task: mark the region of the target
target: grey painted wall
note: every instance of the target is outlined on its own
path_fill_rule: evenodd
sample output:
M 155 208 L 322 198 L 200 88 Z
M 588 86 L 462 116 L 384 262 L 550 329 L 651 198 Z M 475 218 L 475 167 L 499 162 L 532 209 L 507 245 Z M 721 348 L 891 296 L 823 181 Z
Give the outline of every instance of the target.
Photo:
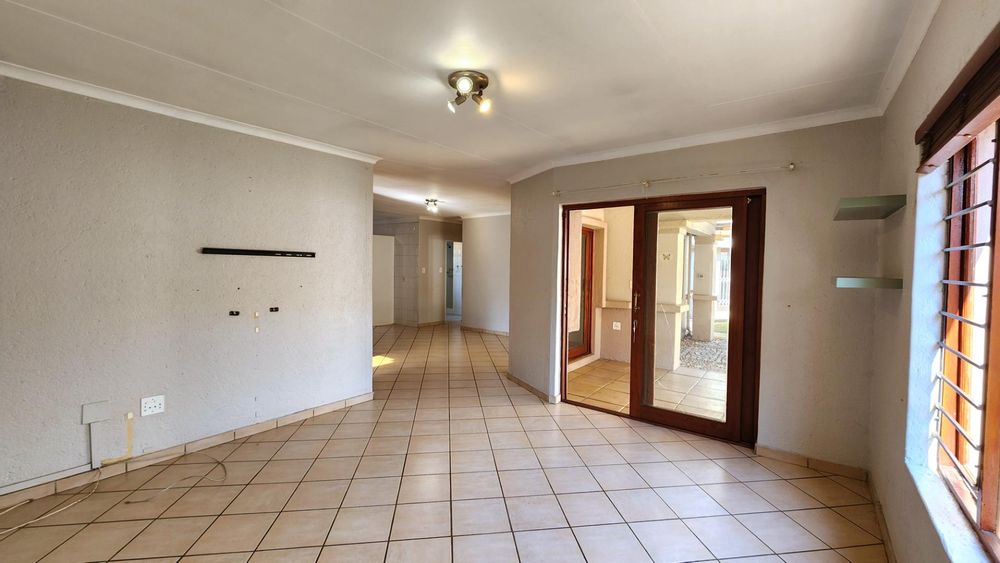
M 832 222 L 839 197 L 869 194 L 878 172 L 880 121 L 872 119 L 641 156 L 556 168 L 512 186 L 511 315 L 511 373 L 552 397 L 557 394 L 558 338 L 558 282 L 560 205 L 571 203 L 642 197 L 641 188 L 580 192 L 574 190 L 652 178 L 692 176 L 797 162 L 796 172 L 780 171 L 659 184 L 650 189 L 650 196 L 762 186 L 767 187 L 767 210 L 759 444 L 855 466 L 866 466 L 871 369 L 874 292 L 836 290 L 830 279 L 837 275 L 873 275 L 877 269 L 876 225 L 868 222 Z M 551 195 L 554 189 L 563 192 L 558 198 Z
M 463 219 L 463 303 L 462 326 L 483 330 L 509 332 L 510 260 L 510 215 Z
M 881 224 L 878 243 L 883 274 L 904 277 L 904 291 L 881 294 L 875 304 L 874 359 L 875 375 L 871 388 L 871 438 L 869 442 L 872 480 L 882 502 L 898 562 L 930 563 L 948 560 L 967 562 L 988 560 L 967 521 L 929 461 L 932 393 L 931 374 L 940 328 L 941 287 L 939 281 L 943 267 L 940 250 L 945 236 L 940 219 L 945 214 L 942 171 L 924 176 L 916 175 L 920 151 L 914 143 L 914 132 L 989 33 L 1000 23 L 1000 3 L 993 0 L 951 0 L 942 2 L 927 33 L 883 119 L 882 154 L 878 188 L 883 194 L 907 193 L 908 206 Z
M 102 458 L 124 454 L 123 414 L 138 411 L 141 396 L 166 394 L 166 413 L 135 419 L 135 454 L 160 449 L 310 407 L 371 391 L 371 294 L 372 174 L 370 165 L 117 106 L 0 77 L 0 429 L 0 486 L 89 463 L 87 428 L 80 424 L 80 404 L 109 399 L 115 421 L 101 425 Z M 197 253 L 202 245 L 315 250 L 316 259 L 208 256 Z M 228 317 L 228 310 L 241 310 L 240 317 Z

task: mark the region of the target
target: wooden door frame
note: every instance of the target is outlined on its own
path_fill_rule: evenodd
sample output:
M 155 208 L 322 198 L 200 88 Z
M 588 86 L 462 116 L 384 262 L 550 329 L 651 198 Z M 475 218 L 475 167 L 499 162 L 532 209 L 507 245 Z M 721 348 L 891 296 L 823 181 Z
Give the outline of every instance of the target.
M 569 215 L 572 211 L 634 206 L 655 203 L 686 202 L 739 197 L 757 198 L 755 203 L 760 207 L 754 212 L 759 218 L 756 224 L 747 226 L 748 235 L 752 231 L 758 238 L 759 244 L 747 249 L 747 264 L 753 264 L 754 268 L 747 267 L 745 295 L 755 297 L 744 300 L 744 314 L 747 319 L 754 319 L 748 325 L 743 340 L 744 382 L 740 397 L 748 407 L 740 412 L 741 435 L 728 441 L 752 447 L 756 442 L 758 429 L 760 366 L 764 236 L 766 213 L 766 187 L 754 187 L 745 189 L 679 194 L 650 198 L 639 198 L 568 204 L 562 206 L 562 227 L 561 292 L 560 385 L 561 397 L 564 402 L 620 416 L 643 420 L 637 414 L 617 412 L 590 405 L 580 403 L 566 399 L 568 387 L 568 341 L 567 337 L 568 261 Z M 667 426 L 661 422 L 645 421 Z M 638 250 L 633 247 L 633 258 Z M 697 435 L 701 432 L 687 430 Z
M 582 241 L 586 241 L 585 249 L 581 255 L 581 265 L 583 272 L 581 276 L 581 283 L 582 287 L 581 294 L 583 317 L 581 321 L 583 332 L 583 345 L 577 349 L 567 349 L 567 357 L 569 361 L 593 353 L 593 348 L 594 286 L 593 274 L 594 266 L 594 248 L 596 236 L 596 230 L 590 227 L 583 226 L 581 230 Z

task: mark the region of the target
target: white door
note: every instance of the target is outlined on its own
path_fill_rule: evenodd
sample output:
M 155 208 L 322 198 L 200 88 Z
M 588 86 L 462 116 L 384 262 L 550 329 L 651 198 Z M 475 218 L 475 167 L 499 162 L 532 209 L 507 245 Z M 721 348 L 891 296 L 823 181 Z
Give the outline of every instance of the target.
M 454 242 L 453 247 L 453 314 L 461 317 L 462 309 L 462 242 Z

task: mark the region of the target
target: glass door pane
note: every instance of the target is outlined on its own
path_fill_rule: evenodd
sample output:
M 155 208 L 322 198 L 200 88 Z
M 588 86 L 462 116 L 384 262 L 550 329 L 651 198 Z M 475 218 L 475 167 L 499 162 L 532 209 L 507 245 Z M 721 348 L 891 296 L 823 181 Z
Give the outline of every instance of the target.
M 730 281 L 733 240 L 733 210 L 730 206 L 699 209 L 681 209 L 656 212 L 655 240 L 646 243 L 655 245 L 655 262 L 649 263 L 655 270 L 646 274 L 654 278 L 648 287 L 653 291 L 654 322 L 647 325 L 647 340 L 652 346 L 652 371 L 645 374 L 643 405 L 725 424 L 727 416 L 730 328 Z

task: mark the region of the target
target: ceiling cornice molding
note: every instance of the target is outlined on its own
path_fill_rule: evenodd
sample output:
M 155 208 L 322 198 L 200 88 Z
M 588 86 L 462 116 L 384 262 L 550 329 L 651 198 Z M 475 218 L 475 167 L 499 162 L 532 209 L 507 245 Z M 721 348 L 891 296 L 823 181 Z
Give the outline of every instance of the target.
M 0 60 L 0 75 L 19 80 L 116 104 L 220 129 L 235 132 L 371 164 L 375 164 L 381 157 L 274 130 L 173 105 L 77 80 L 55 75 Z
M 455 224 L 461 224 L 462 220 L 460 217 L 440 217 L 434 216 L 420 215 L 417 220 L 424 221 Z
M 462 220 L 473 219 L 488 218 L 493 217 L 510 216 L 511 212 L 507 211 L 505 212 L 483 213 L 482 214 L 464 215 L 462 216 Z
M 809 115 L 761 124 L 658 141 L 602 151 L 591 152 L 547 161 L 526 169 L 508 178 L 511 184 L 518 182 L 554 168 L 648 154 L 767 135 L 876 117 L 880 117 L 883 112 L 878 106 L 862 106 Z
M 894 53 L 879 88 L 876 102 L 876 106 L 884 113 L 893 99 L 922 43 L 940 5 L 940 0 L 919 0 L 912 9 Z
M 419 216 L 414 215 L 414 216 L 387 218 L 374 219 L 372 224 L 379 225 L 399 224 L 408 223 L 419 223 Z

